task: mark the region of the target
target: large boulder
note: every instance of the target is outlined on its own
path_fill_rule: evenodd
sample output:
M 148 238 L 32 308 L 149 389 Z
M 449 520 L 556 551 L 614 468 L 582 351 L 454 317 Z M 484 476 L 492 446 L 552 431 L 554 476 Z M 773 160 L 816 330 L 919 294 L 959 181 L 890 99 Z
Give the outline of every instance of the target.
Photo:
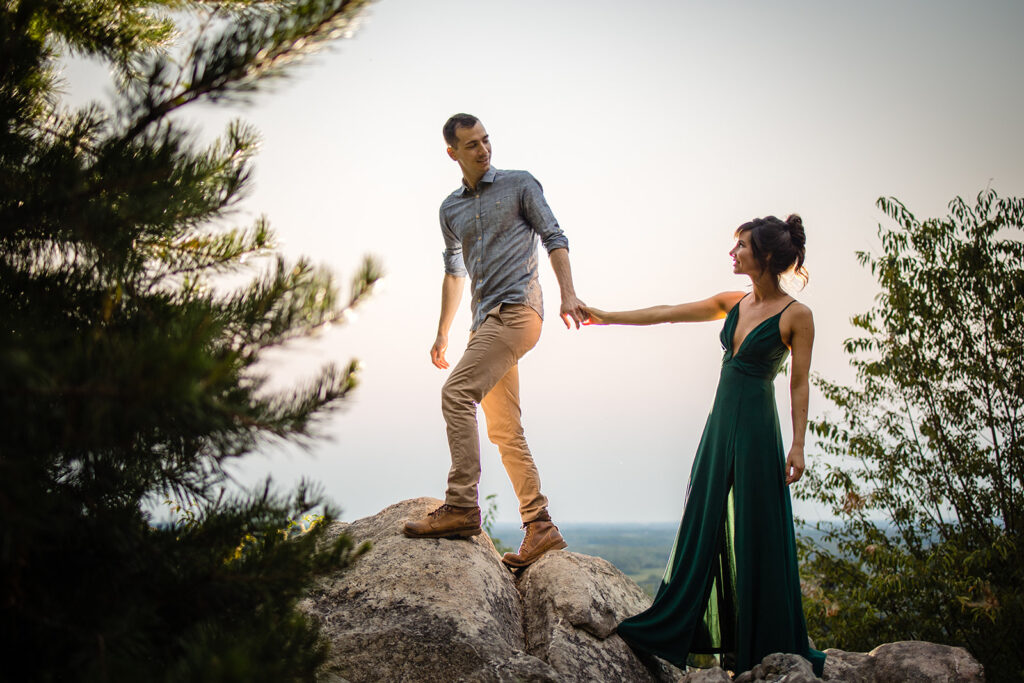
M 357 542 L 372 541 L 373 548 L 342 574 L 319 581 L 300 607 L 319 618 L 330 644 L 330 655 L 323 674 L 352 682 L 405 681 L 449 683 L 455 681 L 558 681 L 557 672 L 541 660 L 526 653 L 522 622 L 522 604 L 511 573 L 503 566 L 489 538 L 484 533 L 469 540 L 408 539 L 401 532 L 405 519 L 422 516 L 442 503 L 429 497 L 394 504 L 376 515 L 349 524 L 337 523 L 330 531 L 335 535 L 345 531 Z
M 985 680 L 983 666 L 963 648 L 920 641 L 899 641 L 878 646 L 869 653 L 850 653 L 834 649 L 828 649 L 824 679 L 856 683 L 866 683 L 896 681 L 907 683 L 981 683 Z
M 560 681 L 586 683 L 597 681 L 682 681 L 685 676 L 681 671 L 657 660 L 649 660 L 650 670 L 643 664 L 621 638 L 613 635 L 620 620 L 645 610 L 652 601 L 637 585 L 606 560 L 570 552 L 549 553 L 522 572 L 518 585 L 524 604 L 527 652 L 545 661 L 557 671 Z

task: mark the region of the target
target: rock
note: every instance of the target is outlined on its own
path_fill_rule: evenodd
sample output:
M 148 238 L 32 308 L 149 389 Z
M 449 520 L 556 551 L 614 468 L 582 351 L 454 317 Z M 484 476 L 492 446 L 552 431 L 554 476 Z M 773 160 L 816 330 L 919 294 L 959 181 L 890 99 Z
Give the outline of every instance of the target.
M 733 679 L 729 675 L 726 671 L 719 667 L 714 667 L 706 669 L 702 669 L 689 674 L 685 679 L 685 683 L 731 683 Z
M 901 681 L 907 683 L 923 683 L 927 682 L 948 683 L 980 683 L 984 681 L 983 667 L 963 648 L 918 641 L 901 641 L 878 646 L 868 654 L 874 659 L 874 673 L 876 681 Z
M 527 652 L 545 661 L 557 671 L 560 681 L 570 682 L 615 681 L 682 681 L 686 677 L 683 672 L 655 658 L 648 658 L 648 667 L 643 664 L 621 638 L 612 634 L 620 620 L 645 610 L 652 601 L 638 586 L 612 565 L 603 559 L 570 552 L 553 552 L 546 555 L 522 572 L 517 585 L 524 601 Z
M 349 534 L 356 542 L 371 541 L 374 548 L 341 574 L 320 580 L 300 607 L 321 620 L 331 653 L 322 673 L 337 676 L 353 683 L 388 681 L 447 682 L 458 681 L 558 681 L 555 671 L 543 661 L 527 654 L 522 627 L 522 605 L 512 576 L 503 565 L 488 537 L 484 533 L 469 540 L 409 539 L 400 532 L 405 519 L 420 516 L 442 504 L 438 500 L 423 498 L 395 504 L 374 516 L 347 524 L 338 523 L 330 532 Z
M 374 547 L 347 569 L 318 581 L 299 607 L 319 619 L 331 647 L 328 660 L 316 679 L 320 683 L 362 683 L 371 681 L 469 683 L 613 681 L 617 683 L 726 683 L 732 679 L 720 667 L 685 673 L 659 659 L 645 656 L 642 660 L 613 632 L 621 619 L 644 610 L 651 601 L 631 580 L 603 559 L 565 551 L 550 552 L 515 578 L 502 563 L 489 538 L 482 534 L 467 540 L 405 538 L 401 530 L 405 519 L 421 516 L 442 502 L 423 497 L 393 505 L 373 516 L 347 524 L 338 521 L 327 530 L 330 537 L 345 532 L 356 542 L 371 541 Z M 985 681 L 981 665 L 961 648 L 916 641 L 904 641 L 879 646 L 867 654 L 828 649 L 823 679 L 851 683 L 929 682 L 970 683 Z M 770 681 L 801 683 L 814 680 L 810 663 L 795 654 L 771 654 L 751 670 L 738 676 L 735 683 Z
M 823 679 L 845 683 L 871 683 L 875 682 L 874 671 L 875 659 L 866 653 L 848 652 L 836 649 L 825 649 L 826 659 L 823 674 Z
M 825 651 L 827 657 L 823 679 L 853 683 L 881 683 L 898 680 L 903 683 L 980 683 L 984 681 L 983 667 L 963 648 L 918 641 L 902 641 L 878 646 L 869 653 L 857 653 L 831 649 Z
M 750 670 L 741 674 L 735 679 L 735 683 L 755 683 L 777 681 L 783 681 L 787 683 L 814 683 L 819 680 L 814 674 L 812 666 L 809 661 L 796 654 L 772 653 L 767 656 Z
M 319 674 L 316 678 L 316 683 L 350 683 L 339 676 L 325 672 Z

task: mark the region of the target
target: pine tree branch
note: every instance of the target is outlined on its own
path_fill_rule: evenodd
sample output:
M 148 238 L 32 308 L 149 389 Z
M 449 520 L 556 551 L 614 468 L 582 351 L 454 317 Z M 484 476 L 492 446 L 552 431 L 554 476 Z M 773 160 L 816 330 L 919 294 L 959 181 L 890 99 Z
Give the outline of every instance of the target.
M 173 0 L 52 0 L 40 4 L 40 11 L 51 30 L 60 37 L 72 52 L 101 57 L 111 61 L 122 69 L 127 69 L 132 60 L 165 47 L 174 35 L 174 24 L 168 17 L 159 18 L 154 10 L 163 7 L 171 7 L 178 3 Z
M 136 105 L 142 112 L 128 124 L 125 138 L 130 139 L 138 135 L 150 125 L 183 106 L 204 99 L 214 101 L 253 92 L 259 82 L 284 75 L 286 67 L 352 29 L 358 17 L 370 0 L 299 0 L 286 4 L 275 4 L 275 11 L 240 15 L 214 40 L 202 34 L 195 42 L 187 65 L 188 77 L 184 83 L 178 78 L 169 86 L 167 81 L 173 71 L 166 59 L 158 59 L 152 64 L 147 81 L 135 97 Z
M 161 285 L 165 280 L 192 274 L 202 278 L 209 273 L 214 274 L 233 271 L 243 266 L 247 259 L 268 255 L 274 247 L 275 238 L 265 217 L 260 217 L 252 228 L 211 234 L 188 234 L 176 239 L 141 242 L 138 247 L 148 250 L 150 257 L 155 263 L 147 290 Z

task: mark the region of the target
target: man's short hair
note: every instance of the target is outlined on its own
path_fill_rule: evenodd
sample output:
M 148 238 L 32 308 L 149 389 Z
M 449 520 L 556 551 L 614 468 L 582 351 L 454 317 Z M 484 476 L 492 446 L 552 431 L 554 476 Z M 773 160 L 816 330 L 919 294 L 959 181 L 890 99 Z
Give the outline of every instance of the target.
M 478 123 L 479 119 L 472 115 L 464 113 L 459 113 L 450 117 L 443 126 L 443 135 L 447 144 L 452 147 L 457 147 L 458 141 L 456 133 L 457 128 L 472 128 Z

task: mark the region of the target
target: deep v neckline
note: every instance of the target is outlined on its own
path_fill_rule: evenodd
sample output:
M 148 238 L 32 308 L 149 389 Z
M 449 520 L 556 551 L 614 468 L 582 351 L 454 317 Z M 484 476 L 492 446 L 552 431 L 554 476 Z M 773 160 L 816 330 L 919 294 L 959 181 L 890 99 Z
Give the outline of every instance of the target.
M 780 316 L 796 299 L 792 298 L 784 307 L 775 314 L 760 321 L 749 330 L 737 346 L 735 342 L 735 336 L 740 316 L 740 305 L 742 301 L 747 295 L 745 295 L 735 306 L 736 313 L 734 321 L 734 325 L 730 337 L 730 358 L 734 358 L 739 354 L 748 338 L 762 326 L 766 323 L 775 318 Z

